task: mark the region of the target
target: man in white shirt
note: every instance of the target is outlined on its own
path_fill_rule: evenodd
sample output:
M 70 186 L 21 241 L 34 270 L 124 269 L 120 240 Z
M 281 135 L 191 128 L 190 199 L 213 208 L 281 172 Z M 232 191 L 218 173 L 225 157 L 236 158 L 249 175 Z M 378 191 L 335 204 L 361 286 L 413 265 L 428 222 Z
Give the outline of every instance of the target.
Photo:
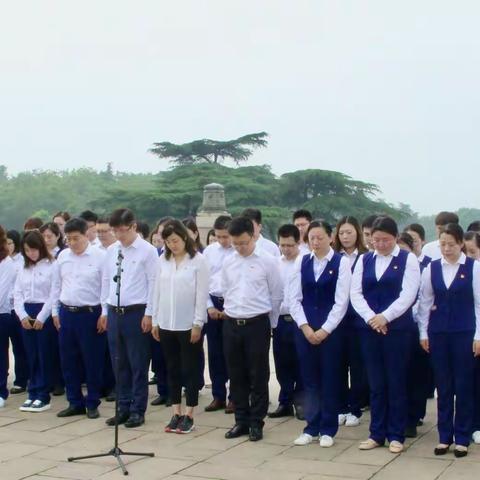
M 228 229 L 236 252 L 224 261 L 222 272 L 222 290 L 224 298 L 224 311 L 225 317 L 223 329 L 224 350 L 230 381 L 230 391 L 235 407 L 235 425 L 225 434 L 225 438 L 234 438 L 248 434 L 250 441 L 257 441 L 263 438 L 263 427 L 268 405 L 269 352 L 271 328 L 277 325 L 280 305 L 283 298 L 283 288 L 277 261 L 274 257 L 255 246 L 253 222 L 244 216 L 232 219 Z
M 105 320 L 106 307 L 101 305 L 102 272 L 105 253 L 90 245 L 87 235 L 88 225 L 82 218 L 75 218 L 68 221 L 65 226 L 65 232 L 69 247 L 60 253 L 54 265 L 51 295 L 53 321 L 59 332 L 59 348 L 69 406 L 57 414 L 58 417 L 67 417 L 84 414 L 87 409 L 87 418 L 94 419 L 99 417 L 100 392 L 102 385 L 103 367 L 106 349 Z M 84 374 L 87 382 L 87 397 L 83 396 L 81 388 Z
M 253 224 L 254 228 L 254 239 L 256 243 L 256 247 L 266 252 L 275 257 L 280 257 L 280 251 L 277 245 L 273 242 L 263 237 L 261 233 L 262 229 L 262 215 L 260 210 L 252 208 L 247 208 L 242 212 L 241 216 L 245 217 L 251 220 Z
M 227 395 L 226 386 L 228 379 L 228 374 L 225 360 L 222 335 L 224 318 L 223 313 L 223 307 L 224 301 L 221 281 L 223 262 L 235 252 L 227 229 L 231 220 L 230 216 L 222 215 L 216 219 L 213 226 L 217 242 L 206 247 L 203 253 L 210 267 L 210 278 L 208 308 L 208 321 L 204 328 L 208 339 L 208 362 L 210 377 L 212 381 L 212 392 L 213 400 L 204 410 L 208 412 L 226 409 L 226 413 L 233 413 L 233 402 L 226 406 L 226 399 Z
M 98 239 L 99 243 L 98 247 L 102 250 L 107 250 L 109 246 L 116 242 L 116 239 L 112 229 L 109 224 L 109 217 L 100 217 L 95 225 L 96 231 L 96 238 Z
M 138 427 L 143 424 L 148 398 L 148 371 L 150 359 L 150 333 L 152 326 L 152 298 L 158 262 L 157 250 L 137 234 L 134 213 L 128 209 L 119 209 L 114 211 L 110 217 L 110 224 L 118 241 L 108 247 L 102 285 L 102 293 L 108 306 L 108 338 L 114 371 L 116 368 L 115 361 L 117 357 L 118 365 L 117 378 L 119 397 L 119 410 L 118 423 L 130 428 Z M 111 426 L 115 426 L 115 416 L 105 422 Z M 117 277 L 119 261 L 122 269 L 121 280 Z M 121 287 L 118 300 L 117 289 L 119 279 Z
M 431 258 L 431 260 L 435 260 L 439 259 L 443 255 L 441 255 L 439 238 L 444 226 L 450 223 L 458 224 L 459 220 L 458 215 L 453 212 L 441 211 L 435 218 L 435 228 L 438 239 L 427 243 L 423 246 L 422 253 L 423 255 Z
M 273 329 L 273 339 L 272 343 L 276 377 L 280 385 L 279 404 L 276 410 L 267 414 L 271 418 L 294 416 L 294 404 L 296 410 L 297 418 L 303 419 L 302 402 L 303 387 L 300 376 L 295 340 L 297 326 L 293 318 L 290 314 L 288 290 L 290 281 L 295 269 L 295 262 L 300 254 L 300 231 L 295 225 L 287 224 L 280 227 L 278 231 L 278 239 L 282 257 L 278 260 L 284 291 L 283 299 L 280 309 L 280 314 L 277 327 Z
M 310 253 L 310 249 L 308 245 L 308 242 L 306 237 L 308 228 L 313 218 L 311 212 L 305 209 L 301 209 L 293 212 L 293 223 L 298 229 L 300 233 L 300 240 L 299 249 L 302 256 L 308 253 Z
M 90 210 L 85 210 L 78 216 L 87 222 L 88 227 L 87 234 L 90 244 L 96 246 L 100 246 L 100 242 L 97 236 L 96 224 L 99 216 Z

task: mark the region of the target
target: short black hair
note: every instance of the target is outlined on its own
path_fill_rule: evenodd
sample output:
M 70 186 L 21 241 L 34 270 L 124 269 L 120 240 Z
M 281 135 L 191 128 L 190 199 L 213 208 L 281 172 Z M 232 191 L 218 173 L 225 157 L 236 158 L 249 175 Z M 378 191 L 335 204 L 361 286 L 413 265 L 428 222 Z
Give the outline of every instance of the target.
M 367 216 L 362 222 L 361 226 L 363 231 L 364 228 L 372 229 L 374 223 L 379 216 L 377 214 L 374 214 Z
M 464 236 L 464 240 L 467 241 L 469 241 L 474 240 L 476 244 L 477 248 L 480 248 L 480 235 L 478 232 L 470 230 L 470 231 L 465 232 Z
M 86 220 L 82 218 L 78 217 L 75 217 L 66 222 L 64 229 L 65 234 L 69 233 L 78 232 L 82 234 L 82 235 L 86 235 L 86 233 L 88 229 L 88 225 Z
M 480 232 L 480 221 L 474 221 L 470 223 L 467 229 L 467 231 Z
M 145 222 L 141 221 L 138 221 L 136 222 L 137 226 L 137 232 L 141 234 L 144 239 L 147 239 L 149 235 L 150 231 L 150 229 L 149 225 Z
M 41 233 L 37 230 L 33 230 L 25 233 L 21 241 L 21 252 L 24 259 L 26 269 L 27 268 L 36 264 L 41 260 L 46 258 L 51 261 L 52 257 L 48 250 L 44 239 Z M 25 245 L 33 249 L 37 249 L 39 252 L 39 257 L 37 261 L 33 262 L 26 254 L 25 249 Z
M 457 223 L 450 223 L 446 225 L 443 227 L 441 234 L 447 234 L 453 236 L 457 244 L 462 244 L 462 243 L 464 239 L 464 234 L 463 230 L 459 224 Z
M 239 236 L 245 233 L 250 234 L 248 235 L 253 236 L 254 232 L 254 228 L 253 224 L 251 220 L 245 216 L 240 216 L 232 219 L 228 227 L 228 231 L 230 235 L 235 236 Z
M 94 211 L 88 210 L 86 210 L 81 213 L 80 212 L 79 218 L 81 218 L 88 222 L 90 222 L 97 223 L 98 219 L 98 215 L 93 212 Z
M 443 211 L 437 214 L 435 218 L 435 225 L 438 226 L 444 226 L 451 223 L 456 224 L 460 223 L 459 222 L 459 218 L 457 214 L 453 212 Z
M 292 219 L 294 221 L 299 218 L 305 218 L 310 222 L 311 222 L 313 218 L 311 213 L 309 210 L 303 209 L 298 209 L 300 210 L 296 210 L 293 214 Z
M 262 223 L 262 214 L 260 210 L 253 208 L 246 208 L 241 214 L 242 217 L 245 217 L 251 220 L 251 221 L 255 221 L 258 225 Z
M 408 231 L 412 231 L 418 234 L 422 241 L 426 240 L 425 239 L 425 231 L 424 227 L 420 224 L 416 223 L 411 223 L 413 224 L 408 225 L 404 228 L 404 232 L 408 233 Z
M 135 223 L 135 217 L 133 213 L 130 209 L 126 208 L 120 208 L 113 211 L 110 217 L 109 225 L 112 227 L 128 226 L 129 227 Z
M 388 216 L 379 216 L 374 222 L 372 226 L 372 234 L 378 231 L 386 233 L 396 237 L 398 236 L 398 228 L 397 224 L 394 219 Z
M 307 238 L 309 233 L 313 228 L 320 228 L 324 229 L 327 234 L 327 235 L 331 236 L 333 232 L 333 229 L 331 225 L 327 222 L 321 219 L 317 220 L 315 220 L 311 222 L 307 230 Z
M 277 233 L 278 238 L 284 238 L 293 237 L 297 244 L 300 240 L 300 232 L 298 228 L 294 225 L 292 224 L 285 224 L 281 226 L 280 226 Z
M 414 249 L 414 242 L 413 238 L 409 233 L 404 231 L 404 232 L 401 233 L 398 239 L 399 242 L 402 242 L 408 246 L 411 251 L 415 250 Z
M 98 224 L 109 224 L 110 220 L 110 217 L 106 216 L 100 216 L 97 221 Z
M 182 222 L 176 219 L 172 220 L 168 221 L 165 225 L 161 235 L 165 243 L 165 251 L 164 255 L 167 260 L 170 260 L 172 253 L 168 245 L 167 238 L 173 234 L 177 235 L 184 241 L 185 245 L 185 249 L 191 259 L 195 256 L 197 251 L 194 240 L 192 239 L 188 233 L 187 228 Z
M 20 246 L 21 238 L 20 233 L 16 230 L 11 229 L 13 230 L 8 230 L 6 234 L 6 238 L 9 239 L 13 242 L 14 246 L 14 253 L 19 253 L 20 251 Z
M 219 215 L 221 216 L 217 217 L 214 223 L 213 228 L 215 230 L 224 230 L 228 229 L 228 227 L 232 219 L 232 217 L 228 215 Z

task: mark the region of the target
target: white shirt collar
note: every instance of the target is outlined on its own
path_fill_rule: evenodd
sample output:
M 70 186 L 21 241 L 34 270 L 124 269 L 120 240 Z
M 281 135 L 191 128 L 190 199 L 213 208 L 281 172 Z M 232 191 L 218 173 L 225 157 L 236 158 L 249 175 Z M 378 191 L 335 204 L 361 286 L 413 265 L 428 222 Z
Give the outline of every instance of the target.
M 325 260 L 325 259 L 330 262 L 334 254 L 334 250 L 330 247 L 330 248 L 326 256 L 321 259 L 316 259 L 319 261 Z M 315 253 L 312 251 L 310 254 L 310 258 L 316 258 Z
M 444 265 L 461 265 L 465 264 L 466 260 L 466 255 L 462 252 L 458 260 L 453 264 L 449 262 L 442 256 L 441 259 L 441 264 Z
M 373 254 L 374 256 L 378 256 L 382 257 L 387 258 L 391 256 L 396 257 L 399 255 L 400 251 L 400 247 L 397 245 L 396 244 L 392 252 L 388 255 L 382 255 L 380 254 L 375 250 Z

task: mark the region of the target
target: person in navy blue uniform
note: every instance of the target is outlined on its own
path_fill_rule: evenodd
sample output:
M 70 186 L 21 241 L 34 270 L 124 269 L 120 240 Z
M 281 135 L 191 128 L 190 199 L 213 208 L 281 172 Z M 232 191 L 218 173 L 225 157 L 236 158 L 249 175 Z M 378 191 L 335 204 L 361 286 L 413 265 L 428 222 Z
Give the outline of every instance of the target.
M 23 342 L 26 348 L 29 369 L 28 398 L 20 407 L 20 411 L 35 412 L 41 412 L 50 409 L 50 388 L 53 382 L 58 352 L 58 344 L 52 341 L 55 329 L 51 315 L 51 292 L 53 280 L 54 260 L 50 253 L 42 235 L 37 231 L 29 231 L 22 237 L 21 248 L 24 265 L 18 270 L 14 291 L 14 304 L 17 320 L 22 329 Z
M 22 334 L 22 328 L 19 320 L 12 305 L 11 317 L 9 321 L 9 325 L 10 331 L 9 335 L 14 357 L 14 366 L 15 376 L 14 383 L 10 390 L 10 394 L 17 394 L 25 392 L 28 380 L 28 364 Z M 15 230 L 9 230 L 7 233 L 7 244 L 10 256 L 16 265 L 17 271 L 23 267 L 23 257 L 20 251 L 21 238 L 19 232 Z
M 303 256 L 298 262 L 290 284 L 290 311 L 298 327 L 295 338 L 304 388 L 304 413 L 307 424 L 302 434 L 294 441 L 294 445 L 306 445 L 318 439 L 321 447 L 331 447 L 334 443 L 333 438 L 338 430 L 338 417 L 340 405 L 342 336 L 338 327 L 348 309 L 351 274 L 349 261 L 331 248 L 332 236 L 332 227 L 324 221 L 312 221 L 308 227 L 307 235 L 311 253 Z
M 467 455 L 473 427 L 474 409 L 474 369 L 475 357 L 480 357 L 480 263 L 466 256 L 462 251 L 464 244 L 462 228 L 457 224 L 447 224 L 438 238 L 442 258 L 433 261 L 423 272 L 418 312 L 421 345 L 431 356 L 438 396 L 437 400 L 439 443 L 433 452 L 437 455 L 443 455 L 447 453 L 451 444 L 455 442 L 455 457 L 463 457 Z
M 282 255 L 278 261 L 284 289 L 284 299 L 280 307 L 280 314 L 277 326 L 272 330 L 273 338 L 272 343 L 276 377 L 280 387 L 277 409 L 267 414 L 271 419 L 296 415 L 299 419 L 304 420 L 303 405 L 304 389 L 299 367 L 299 363 L 295 341 L 298 328 L 290 312 L 289 301 L 289 287 L 291 278 L 295 270 L 296 261 L 301 254 L 300 249 L 300 230 L 292 224 L 281 225 L 278 231 L 278 241 Z
M 361 256 L 354 269 L 351 291 L 351 302 L 353 307 L 364 322 L 360 333 L 361 345 L 369 380 L 371 417 L 369 438 L 358 445 L 361 450 L 367 450 L 383 446 L 386 438 L 389 442 L 389 450 L 393 453 L 400 453 L 403 449 L 407 419 L 407 370 L 414 326 L 412 307 L 416 300 L 420 282 L 420 270 L 417 259 L 413 254 L 400 249 L 397 244 L 398 228 L 396 222 L 388 217 L 378 217 L 372 225 L 372 245 L 376 249 Z
M 356 312 L 349 303 L 349 308 L 340 326 L 343 336 L 342 378 L 341 405 L 339 416 L 339 425 L 344 425 L 348 427 L 353 427 L 359 425 L 362 414 L 362 407 L 368 405 L 369 390 L 368 381 L 360 346 L 359 335 L 359 330 L 355 325 Z M 333 246 L 334 250 L 346 257 L 349 261 L 352 273 L 360 255 L 368 251 L 363 242 L 363 236 L 358 220 L 351 216 L 343 216 L 336 225 Z

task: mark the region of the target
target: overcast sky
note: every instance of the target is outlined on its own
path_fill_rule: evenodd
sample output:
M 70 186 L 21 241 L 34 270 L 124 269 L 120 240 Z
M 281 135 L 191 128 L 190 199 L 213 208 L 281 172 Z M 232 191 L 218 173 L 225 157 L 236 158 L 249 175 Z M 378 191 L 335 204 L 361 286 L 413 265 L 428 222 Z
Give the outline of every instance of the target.
M 167 165 L 146 152 L 154 141 L 187 142 L 199 138 L 228 139 L 265 129 L 270 135 L 270 148 L 256 153 L 251 163 L 270 163 L 276 174 L 304 168 L 320 168 L 341 171 L 355 178 L 379 184 L 387 201 L 408 203 L 419 213 L 429 214 L 445 208 L 479 207 L 480 87 L 480 2 L 476 0 L 103 0 L 29 0 L 20 1 L 0 0 L 0 161 L 12 173 L 34 168 L 57 169 L 87 166 L 101 169 L 110 161 L 115 169 L 139 172 L 163 170 Z

